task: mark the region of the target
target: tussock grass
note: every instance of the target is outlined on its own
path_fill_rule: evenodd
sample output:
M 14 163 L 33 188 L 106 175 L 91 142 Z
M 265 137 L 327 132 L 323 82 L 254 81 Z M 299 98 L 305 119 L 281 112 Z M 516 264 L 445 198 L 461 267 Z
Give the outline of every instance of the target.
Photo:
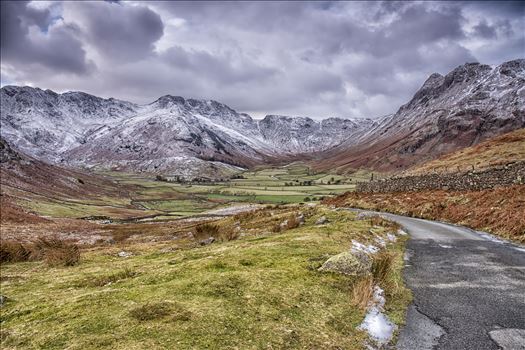
M 155 303 L 148 303 L 135 308 L 130 311 L 130 316 L 138 321 L 149 321 L 158 319 L 166 317 L 172 313 L 172 304 L 165 302 L 159 302 Z
M 370 303 L 373 298 L 374 280 L 373 276 L 365 276 L 356 282 L 352 289 L 352 304 L 356 306 L 362 310 L 365 310 Z
M 394 268 L 395 254 L 389 251 L 383 250 L 373 256 L 372 268 L 371 272 L 374 280 L 377 284 L 381 284 L 385 283 L 387 279 L 390 275 Z
M 205 239 L 211 237 L 218 237 L 219 235 L 220 229 L 218 225 L 209 223 L 204 223 L 196 226 L 195 229 L 194 235 L 197 240 Z
M 30 246 L 23 244 L 19 242 L 7 241 L 0 241 L 0 263 L 18 262 L 27 261 L 31 260 L 32 250 Z
M 3 263 L 42 260 L 51 266 L 72 266 L 77 264 L 80 260 L 80 249 L 76 244 L 54 237 L 50 238 L 39 238 L 33 242 L 29 243 L 24 243 L 9 241 L 4 241 L 0 242 L 0 262 Z
M 72 266 L 78 264 L 80 260 L 80 250 L 77 245 L 58 238 L 38 238 L 33 245 L 33 253 L 36 259 L 41 259 L 51 266 Z

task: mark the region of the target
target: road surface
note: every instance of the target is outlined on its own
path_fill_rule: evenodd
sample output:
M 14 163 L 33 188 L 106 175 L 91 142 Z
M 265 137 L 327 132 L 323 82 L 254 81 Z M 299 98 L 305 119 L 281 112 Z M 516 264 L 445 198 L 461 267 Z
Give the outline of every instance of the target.
M 401 224 L 410 235 L 407 245 L 404 274 L 407 286 L 413 291 L 414 300 L 407 313 L 407 324 L 400 332 L 397 345 L 398 350 L 452 349 L 471 350 L 497 349 L 514 350 L 525 349 L 525 247 L 498 240 L 491 236 L 462 227 L 431 221 L 412 218 L 389 214 L 381 214 Z

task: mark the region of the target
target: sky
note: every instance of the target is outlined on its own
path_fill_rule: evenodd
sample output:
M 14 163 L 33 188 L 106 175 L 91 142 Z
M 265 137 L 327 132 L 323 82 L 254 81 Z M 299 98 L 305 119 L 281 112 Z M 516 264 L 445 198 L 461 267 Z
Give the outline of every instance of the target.
M 52 1 L 1 1 L 1 84 L 34 86 L 59 92 L 82 91 L 106 98 L 112 97 L 143 104 L 167 94 L 192 98 L 217 100 L 257 118 L 270 114 L 306 116 L 318 119 L 328 117 L 356 118 L 381 116 L 392 113 L 409 100 L 430 74 L 437 72 L 443 74 L 469 61 L 496 65 L 509 60 L 525 57 L 525 2 L 484 1 L 480 2 L 332 2 L 320 1 L 298 2 L 256 2 Z

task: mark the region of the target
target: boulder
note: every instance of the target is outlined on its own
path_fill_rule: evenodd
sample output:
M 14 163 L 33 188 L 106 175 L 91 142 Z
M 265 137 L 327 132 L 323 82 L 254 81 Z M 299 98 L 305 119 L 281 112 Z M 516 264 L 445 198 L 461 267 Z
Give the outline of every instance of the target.
M 368 255 L 362 252 L 354 252 L 346 251 L 329 258 L 318 270 L 322 272 L 333 272 L 347 275 L 351 275 L 355 276 L 360 275 L 364 275 L 370 272 L 372 264 L 372 262 Z
M 214 237 L 209 237 L 209 238 L 202 240 L 199 242 L 202 246 L 211 244 L 212 243 L 216 240 L 215 239 Z
M 321 217 L 317 220 L 315 224 L 318 225 L 323 225 L 329 222 L 329 220 L 325 217 L 327 216 L 323 216 Z
M 124 258 L 131 257 L 133 254 L 130 252 L 124 251 L 120 251 L 118 254 L 119 257 Z

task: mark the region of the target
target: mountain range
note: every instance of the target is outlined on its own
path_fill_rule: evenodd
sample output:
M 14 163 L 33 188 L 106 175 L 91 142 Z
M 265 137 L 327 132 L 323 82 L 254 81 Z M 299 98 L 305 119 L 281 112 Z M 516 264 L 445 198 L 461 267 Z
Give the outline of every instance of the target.
M 395 114 L 379 118 L 330 118 L 319 121 L 310 118 L 269 115 L 260 121 L 213 100 L 199 100 L 167 95 L 145 106 L 112 98 L 106 99 L 80 92 L 57 93 L 30 87 L 4 86 L 0 90 L 1 106 L 0 124 L 2 138 L 19 151 L 38 160 L 73 167 L 151 172 L 188 176 L 204 175 L 225 176 L 238 170 L 262 164 L 289 162 L 295 160 L 309 161 L 316 168 L 350 171 L 360 168 L 391 170 L 403 169 L 452 151 L 476 144 L 492 136 L 525 127 L 525 59 L 520 59 L 493 66 L 471 63 L 460 66 L 444 76 L 436 73 L 431 75 L 408 103 L 400 107 Z

